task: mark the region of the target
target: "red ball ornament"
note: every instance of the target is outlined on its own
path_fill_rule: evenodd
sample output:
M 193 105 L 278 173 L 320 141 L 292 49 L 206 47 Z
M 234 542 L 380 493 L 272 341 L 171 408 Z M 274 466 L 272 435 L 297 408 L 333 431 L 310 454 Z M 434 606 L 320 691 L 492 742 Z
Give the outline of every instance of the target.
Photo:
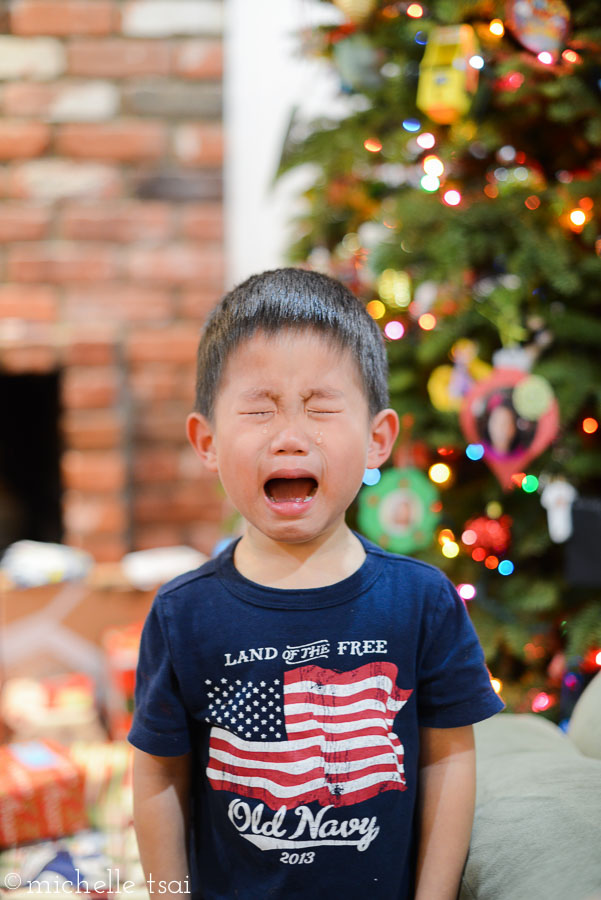
M 481 516 L 470 519 L 465 524 L 462 536 L 462 543 L 471 548 L 481 548 L 489 553 L 500 555 L 506 551 L 511 543 L 511 516 L 503 515 L 496 520 L 487 516 Z

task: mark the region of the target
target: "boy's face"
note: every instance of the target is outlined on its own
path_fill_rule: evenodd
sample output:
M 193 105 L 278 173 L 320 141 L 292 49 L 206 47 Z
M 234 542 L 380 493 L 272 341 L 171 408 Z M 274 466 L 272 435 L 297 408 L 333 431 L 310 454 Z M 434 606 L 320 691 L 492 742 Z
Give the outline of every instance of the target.
M 349 352 L 334 347 L 316 332 L 291 330 L 272 335 L 258 333 L 234 350 L 226 365 L 218 392 L 212 424 L 195 412 L 188 418 L 189 437 L 208 469 L 218 472 L 226 493 L 243 517 L 263 534 L 276 542 L 301 543 L 326 536 L 344 524 L 344 514 L 360 487 L 365 466 L 378 467 L 387 457 L 396 436 L 396 414 L 388 409 L 371 418 L 357 365 Z

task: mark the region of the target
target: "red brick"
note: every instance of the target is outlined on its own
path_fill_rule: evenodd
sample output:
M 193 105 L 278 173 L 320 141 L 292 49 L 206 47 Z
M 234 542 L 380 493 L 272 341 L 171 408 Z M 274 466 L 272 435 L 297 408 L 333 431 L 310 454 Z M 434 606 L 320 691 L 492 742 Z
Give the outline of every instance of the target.
M 129 384 L 133 397 L 138 401 L 154 404 L 160 401 L 170 400 L 178 395 L 181 381 L 181 374 L 178 366 L 170 364 L 151 364 L 144 362 L 131 369 L 129 377 Z
M 159 158 L 164 153 L 166 138 L 165 126 L 158 123 L 138 120 L 134 121 L 129 120 L 100 124 L 85 123 L 64 125 L 59 128 L 56 137 L 56 147 L 57 153 L 73 157 L 100 160 L 117 160 L 123 162 L 154 159 Z
M 41 122 L 31 122 L 15 120 L 11 121 L 0 121 L 0 159 L 4 160 L 36 157 L 41 155 L 46 149 L 50 140 L 50 131 L 48 125 Z
M 61 226 L 62 237 L 80 240 L 103 240 L 123 242 L 164 240 L 170 235 L 172 214 L 168 204 L 139 202 L 105 205 L 71 205 L 64 208 Z
M 73 546 L 84 550 L 92 555 L 96 562 L 119 562 L 127 552 L 131 549 L 128 542 L 124 536 L 104 534 L 94 534 L 86 535 L 67 532 L 62 541 L 69 546 Z
M 133 477 L 136 482 L 148 482 L 152 483 L 161 482 L 173 483 L 177 480 L 179 464 L 178 452 L 172 447 L 162 447 L 164 448 L 141 449 L 136 452 L 133 465 Z
M 135 439 L 139 441 L 156 442 L 168 442 L 183 445 L 186 439 L 185 432 L 186 418 L 192 408 L 192 402 L 188 404 L 180 403 L 171 403 L 163 409 L 158 410 L 151 404 L 148 409 L 138 416 L 135 423 Z
M 72 409 L 65 412 L 61 420 L 61 428 L 65 445 L 71 449 L 88 450 L 111 449 L 118 448 L 123 444 L 125 423 L 123 417 L 118 413 L 112 410 L 88 410 Z
M 0 351 L 0 365 L 5 372 L 14 373 L 27 373 L 31 374 L 38 373 L 43 374 L 54 370 L 59 366 L 59 361 L 57 348 L 46 344 L 25 344 L 15 347 L 6 347 Z
M 53 283 L 74 282 L 90 282 L 105 281 L 115 277 L 117 273 L 117 263 L 114 249 L 102 246 L 76 245 L 78 244 L 55 243 L 28 245 L 15 245 L 8 248 L 6 268 L 8 279 L 19 282 L 49 282 Z
M 58 91 L 55 85 L 44 83 L 19 82 L 5 84 L 2 94 L 2 107 L 5 115 L 14 116 L 45 116 L 56 98 Z
M 0 219 L 0 243 L 29 240 L 39 240 L 46 237 L 51 219 L 50 209 L 46 207 L 3 204 Z
M 69 532 L 82 535 L 98 533 L 109 533 L 122 532 L 126 529 L 128 522 L 127 508 L 123 497 L 119 495 L 92 495 L 73 490 L 66 492 L 63 498 L 63 513 L 65 529 Z
M 171 64 L 169 45 L 163 41 L 141 41 L 122 39 L 107 39 L 103 40 L 85 39 L 74 39 L 67 48 L 68 70 L 70 74 L 79 76 L 119 78 L 144 75 L 159 76 L 169 74 Z
M 116 284 L 107 284 L 98 286 L 81 285 L 67 290 L 62 309 L 64 317 L 71 322 L 146 322 L 170 322 L 173 311 L 173 300 L 168 292 L 144 286 Z
M 83 198 L 87 201 L 114 197 L 122 192 L 123 175 L 117 167 L 95 162 L 80 162 L 47 157 L 26 162 L 12 166 L 6 176 L 1 189 L 3 194 L 12 198 L 38 200 L 42 202 L 52 202 L 75 198 Z
M 180 316 L 198 323 L 199 327 L 204 321 L 210 312 L 218 302 L 222 294 L 221 290 L 212 289 L 212 290 L 191 288 L 183 290 L 177 309 Z
M 173 57 L 173 65 L 175 73 L 182 77 L 192 79 L 206 79 L 221 80 L 223 73 L 223 46 L 221 41 L 206 39 L 183 41 L 174 48 Z
M 224 514 L 220 522 L 195 522 L 188 526 L 184 543 L 200 551 L 209 557 L 213 554 L 215 548 L 219 541 L 223 539 L 224 535 L 224 527 L 222 523 L 225 516 Z
M 182 209 L 179 225 L 179 230 L 182 236 L 193 240 L 210 241 L 222 241 L 224 234 L 224 211 L 221 203 L 207 203 L 205 204 L 195 204 L 187 206 Z
M 135 528 L 133 542 L 135 550 L 144 550 L 160 547 L 181 545 L 185 543 L 180 526 L 159 524 Z
M 101 35 L 108 34 L 119 27 L 120 18 L 115 3 L 92 0 L 43 0 L 17 0 L 11 4 L 11 30 L 14 34 L 31 35 Z
M 134 497 L 134 520 L 142 525 L 154 522 L 177 523 L 192 523 L 201 518 L 207 521 L 220 521 L 223 513 L 223 503 L 215 488 L 207 488 L 204 484 L 200 487 L 193 483 L 165 486 L 139 486 Z
M 91 367 L 77 366 L 68 366 L 64 372 L 62 380 L 62 405 L 68 409 L 86 410 L 112 407 L 116 404 L 119 394 L 119 378 L 117 369 L 112 367 L 96 366 Z
M 176 129 L 173 140 L 173 148 L 175 156 L 185 165 L 209 167 L 222 165 L 224 153 L 224 137 L 223 128 L 220 123 L 186 123 Z
M 13 318 L 29 321 L 56 321 L 58 313 L 56 291 L 46 285 L 35 285 L 5 284 L 0 286 L 0 319 Z
M 123 489 L 126 483 L 126 468 L 125 459 L 122 453 L 109 450 L 101 451 L 90 451 L 68 450 L 61 456 L 61 469 L 64 488 L 92 492 L 115 491 Z
M 141 362 L 157 363 L 162 362 L 184 364 L 189 363 L 195 359 L 199 336 L 197 329 L 189 327 L 182 322 L 167 328 L 148 330 L 139 329 L 130 336 L 127 347 L 127 353 L 130 361 L 134 363 Z
M 224 277 L 224 254 L 222 246 L 218 244 L 212 245 L 196 246 L 189 244 L 172 244 L 157 248 L 134 248 L 129 256 L 127 267 L 130 277 L 136 280 L 173 284 L 190 284 L 208 286 L 221 289 Z
M 64 362 L 66 366 L 76 365 L 85 366 L 107 366 L 117 362 L 117 329 L 113 324 L 99 323 L 95 322 L 84 325 L 70 323 L 65 339 L 65 345 L 63 349 Z

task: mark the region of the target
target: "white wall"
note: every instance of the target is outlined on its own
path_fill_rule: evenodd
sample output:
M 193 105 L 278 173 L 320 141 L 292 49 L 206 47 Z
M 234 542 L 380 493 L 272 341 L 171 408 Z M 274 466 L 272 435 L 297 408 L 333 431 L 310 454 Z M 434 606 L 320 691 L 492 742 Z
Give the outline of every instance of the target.
M 274 188 L 272 184 L 293 107 L 300 105 L 305 116 L 310 117 L 329 108 L 338 86 L 337 80 L 323 62 L 304 58 L 299 51 L 298 35 L 301 30 L 313 27 L 317 22 L 332 21 L 332 9 L 312 0 L 226 0 L 225 79 L 225 110 L 226 146 L 225 183 L 226 249 L 228 264 L 228 288 L 254 273 L 284 264 L 285 247 L 291 242 L 289 224 L 303 186 L 308 183 L 308 173 L 300 171 L 288 175 Z

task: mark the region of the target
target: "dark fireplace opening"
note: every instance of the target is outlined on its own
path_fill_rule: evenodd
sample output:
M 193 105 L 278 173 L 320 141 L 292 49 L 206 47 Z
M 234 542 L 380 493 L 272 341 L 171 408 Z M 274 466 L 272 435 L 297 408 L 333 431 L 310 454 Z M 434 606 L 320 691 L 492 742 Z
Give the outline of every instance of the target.
M 0 374 L 0 553 L 15 541 L 23 539 L 58 543 L 62 538 L 61 506 L 59 413 L 60 409 L 59 393 L 60 377 L 58 372 L 46 374 Z

